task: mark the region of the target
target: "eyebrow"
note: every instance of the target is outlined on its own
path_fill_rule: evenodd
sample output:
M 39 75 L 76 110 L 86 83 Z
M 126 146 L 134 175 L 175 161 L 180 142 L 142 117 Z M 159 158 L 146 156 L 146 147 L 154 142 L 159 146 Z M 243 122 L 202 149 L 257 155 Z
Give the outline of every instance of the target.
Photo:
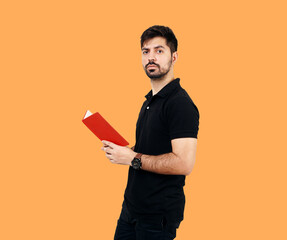
M 161 48 L 165 49 L 166 48 L 161 45 L 156 46 L 154 47 L 155 49 L 160 48 Z M 149 50 L 149 48 L 144 48 L 143 46 L 142 50 Z

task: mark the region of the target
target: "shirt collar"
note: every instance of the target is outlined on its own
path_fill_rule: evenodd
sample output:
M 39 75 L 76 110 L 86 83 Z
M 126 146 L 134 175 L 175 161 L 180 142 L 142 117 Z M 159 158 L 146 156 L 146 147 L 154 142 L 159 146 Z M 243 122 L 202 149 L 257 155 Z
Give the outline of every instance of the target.
M 164 97 L 171 93 L 173 90 L 180 86 L 180 78 L 177 78 L 173 80 L 166 85 L 156 94 L 154 96 Z M 145 96 L 147 100 L 148 99 L 150 98 L 153 97 L 152 92 L 152 91 L 151 89 L 150 92 Z

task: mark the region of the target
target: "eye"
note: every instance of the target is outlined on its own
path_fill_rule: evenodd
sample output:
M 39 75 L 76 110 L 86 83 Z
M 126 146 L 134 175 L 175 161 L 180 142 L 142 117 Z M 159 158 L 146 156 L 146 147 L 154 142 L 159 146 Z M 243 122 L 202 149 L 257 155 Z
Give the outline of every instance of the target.
M 147 54 L 147 51 L 146 50 L 141 53 L 146 54 Z
M 156 51 L 159 53 L 160 53 L 164 52 L 161 50 Z

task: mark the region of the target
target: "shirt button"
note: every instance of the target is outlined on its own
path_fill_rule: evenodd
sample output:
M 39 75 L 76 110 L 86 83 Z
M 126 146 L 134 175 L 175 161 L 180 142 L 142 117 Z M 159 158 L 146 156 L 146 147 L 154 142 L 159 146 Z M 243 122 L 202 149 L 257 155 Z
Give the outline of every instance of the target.
M 149 109 L 149 106 L 147 106 L 147 109 Z

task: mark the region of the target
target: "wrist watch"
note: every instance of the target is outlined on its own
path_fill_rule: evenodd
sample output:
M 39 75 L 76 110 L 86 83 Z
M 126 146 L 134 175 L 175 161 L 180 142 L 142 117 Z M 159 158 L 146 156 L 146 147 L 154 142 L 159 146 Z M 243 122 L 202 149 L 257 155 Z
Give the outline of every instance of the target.
M 136 170 L 142 169 L 140 168 L 142 167 L 141 156 L 144 154 L 139 153 L 138 152 L 133 160 L 132 159 L 131 166 Z

